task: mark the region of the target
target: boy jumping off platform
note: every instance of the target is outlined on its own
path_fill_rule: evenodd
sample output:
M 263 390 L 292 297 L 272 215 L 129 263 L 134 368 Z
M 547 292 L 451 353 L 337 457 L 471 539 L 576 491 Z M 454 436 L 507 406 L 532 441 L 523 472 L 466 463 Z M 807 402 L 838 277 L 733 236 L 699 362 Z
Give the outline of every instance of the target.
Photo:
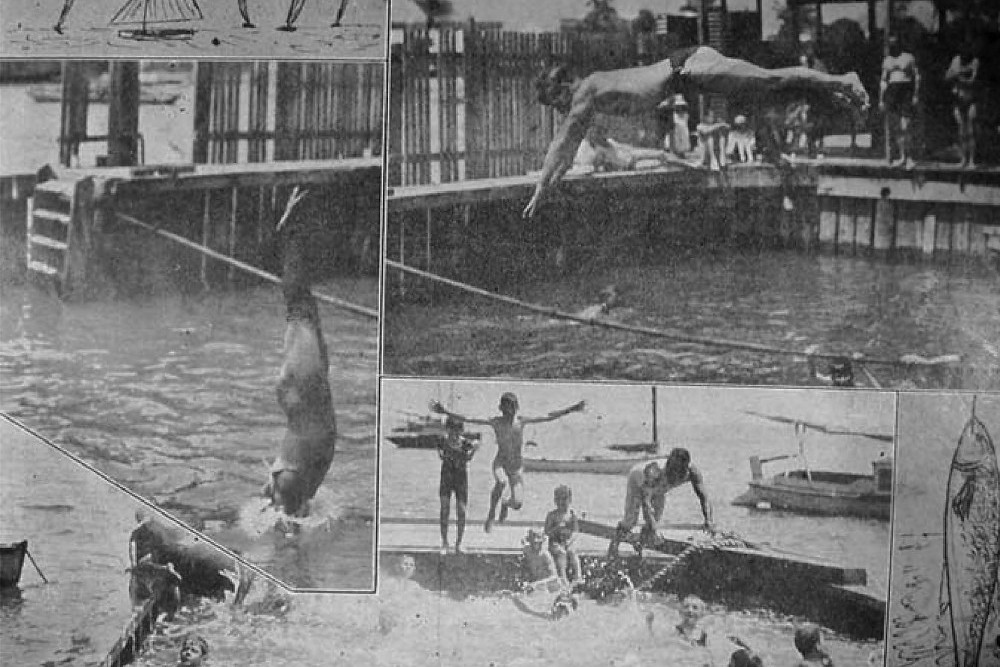
M 509 509 L 520 510 L 522 506 L 521 491 L 523 484 L 523 432 L 526 425 L 553 421 L 573 412 L 582 411 L 586 405 L 582 401 L 566 408 L 554 411 L 543 417 L 518 417 L 517 412 L 519 407 L 517 397 L 513 393 L 507 392 L 502 395 L 499 405 L 500 416 L 489 418 L 470 418 L 447 411 L 440 402 L 434 401 L 431 405 L 432 411 L 472 424 L 491 426 L 494 431 L 498 449 L 492 465 L 495 484 L 491 493 L 489 510 L 484 526 L 486 533 L 491 531 L 498 503 L 500 506 L 499 522 L 505 522 Z M 510 484 L 510 498 L 500 503 L 504 490 Z

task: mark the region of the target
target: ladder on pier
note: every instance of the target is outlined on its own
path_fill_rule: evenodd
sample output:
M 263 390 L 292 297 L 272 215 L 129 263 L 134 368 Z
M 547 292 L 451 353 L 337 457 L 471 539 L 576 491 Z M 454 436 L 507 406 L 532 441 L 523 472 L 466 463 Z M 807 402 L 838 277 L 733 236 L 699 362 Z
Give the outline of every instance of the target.
M 72 277 L 74 258 L 81 235 L 86 233 L 84 220 L 90 211 L 94 185 L 90 179 L 68 180 L 57 179 L 43 182 L 35 186 L 33 195 L 28 201 L 26 247 L 29 276 L 40 277 L 55 284 L 60 291 L 67 287 Z

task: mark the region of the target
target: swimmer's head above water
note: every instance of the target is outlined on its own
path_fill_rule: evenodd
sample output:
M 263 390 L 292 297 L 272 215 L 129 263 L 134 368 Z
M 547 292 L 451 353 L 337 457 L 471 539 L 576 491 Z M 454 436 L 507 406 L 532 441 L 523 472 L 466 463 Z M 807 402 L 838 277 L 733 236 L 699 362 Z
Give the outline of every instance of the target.
M 183 640 L 179 654 L 178 667 L 199 667 L 208 654 L 209 650 L 207 641 L 199 635 L 189 635 Z
M 705 613 L 705 604 L 703 600 L 697 596 L 693 595 L 689 595 L 682 600 L 681 617 L 687 623 L 693 623 L 702 617 Z

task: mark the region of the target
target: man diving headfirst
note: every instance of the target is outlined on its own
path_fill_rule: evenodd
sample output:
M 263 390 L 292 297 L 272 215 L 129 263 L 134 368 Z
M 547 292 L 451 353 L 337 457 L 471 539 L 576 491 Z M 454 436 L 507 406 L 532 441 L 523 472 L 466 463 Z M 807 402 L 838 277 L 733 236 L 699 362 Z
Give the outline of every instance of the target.
M 597 113 L 619 116 L 630 116 L 653 112 L 679 92 L 695 92 L 762 100 L 778 94 L 795 93 L 863 111 L 869 107 L 868 96 L 857 74 L 832 75 L 804 67 L 765 69 L 748 62 L 724 56 L 710 47 L 702 46 L 675 51 L 671 56 L 652 65 L 627 69 L 596 72 L 582 79 L 575 78 L 562 66 L 553 67 L 537 84 L 539 101 L 556 109 L 566 115 L 547 151 L 540 178 L 533 195 L 523 212 L 525 218 L 533 217 L 546 190 L 557 184 L 571 166 L 576 152 Z
M 308 502 L 316 493 L 332 462 L 337 434 L 328 374 L 329 367 L 327 347 L 321 329 L 317 302 L 310 290 L 310 279 L 306 253 L 311 241 L 308 226 L 289 221 L 294 207 L 306 195 L 296 187 L 290 196 L 276 230 L 285 236 L 284 265 L 282 283 L 286 308 L 286 327 L 284 341 L 284 357 L 277 388 L 278 401 L 287 416 L 287 429 L 279 454 L 271 467 L 271 478 L 263 493 L 273 504 L 290 516 L 306 516 Z

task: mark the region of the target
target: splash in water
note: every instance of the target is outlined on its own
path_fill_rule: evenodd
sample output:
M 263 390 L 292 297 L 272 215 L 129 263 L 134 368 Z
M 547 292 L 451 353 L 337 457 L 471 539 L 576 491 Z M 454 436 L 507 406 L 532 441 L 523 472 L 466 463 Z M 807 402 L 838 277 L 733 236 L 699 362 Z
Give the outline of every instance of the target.
M 335 493 L 322 487 L 310 502 L 308 515 L 304 517 L 292 517 L 275 507 L 268 498 L 260 497 L 251 499 L 240 508 L 238 526 L 248 535 L 254 538 L 260 537 L 267 533 L 278 531 L 291 533 L 303 530 L 309 531 L 327 527 L 343 517 L 343 503 L 338 501 Z

